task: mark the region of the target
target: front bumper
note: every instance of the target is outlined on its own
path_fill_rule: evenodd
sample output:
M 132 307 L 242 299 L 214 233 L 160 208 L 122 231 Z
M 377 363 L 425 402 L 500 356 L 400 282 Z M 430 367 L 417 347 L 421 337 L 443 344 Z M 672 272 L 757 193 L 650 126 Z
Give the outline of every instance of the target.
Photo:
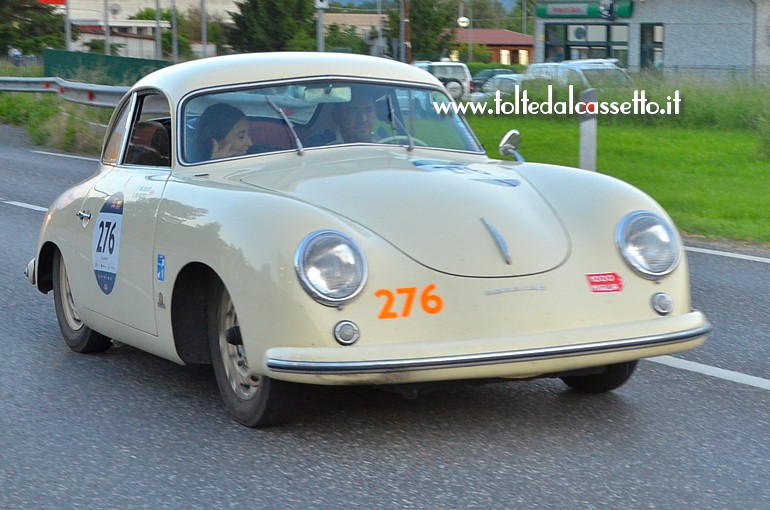
M 32 258 L 25 269 L 24 273 L 32 285 L 36 285 L 36 268 L 35 266 L 36 262 L 36 258 Z
M 430 345 L 377 346 L 329 348 L 276 348 L 268 350 L 265 365 L 270 376 L 281 379 L 322 384 L 382 384 L 499 377 L 524 378 L 675 353 L 691 349 L 701 344 L 712 327 L 701 312 L 694 311 L 683 316 L 661 319 L 653 323 L 618 325 L 503 339 L 476 339 Z M 474 352 L 461 352 L 463 347 L 474 346 Z

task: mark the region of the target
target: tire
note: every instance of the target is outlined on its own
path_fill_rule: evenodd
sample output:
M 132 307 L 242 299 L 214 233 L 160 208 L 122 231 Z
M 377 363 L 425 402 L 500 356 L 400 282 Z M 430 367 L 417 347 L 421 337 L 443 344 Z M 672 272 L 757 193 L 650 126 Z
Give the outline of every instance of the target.
M 112 346 L 111 340 L 103 335 L 92 330 L 82 322 L 74 304 L 65 263 L 61 254 L 57 251 L 54 256 L 52 272 L 55 309 L 58 323 L 63 337 L 68 347 L 74 352 L 87 354 L 103 352 Z
M 633 361 L 625 362 L 606 366 L 604 371 L 600 373 L 577 376 L 566 376 L 561 378 L 563 382 L 576 391 L 584 393 L 602 393 L 611 391 L 618 388 L 627 382 L 633 373 L 638 363 L 638 359 Z
M 455 79 L 448 79 L 444 81 L 444 86 L 447 91 L 454 100 L 460 100 L 463 96 L 465 91 L 463 85 L 459 80 Z
M 211 359 L 218 386 L 226 408 L 237 422 L 248 427 L 261 428 L 283 424 L 291 418 L 294 412 L 298 389 L 296 384 L 272 379 L 266 376 L 249 377 L 248 372 L 249 363 L 241 341 L 235 346 L 232 337 L 229 343 L 227 337 L 228 330 L 238 327 L 238 320 L 233 303 L 226 289 L 218 281 L 212 288 L 209 298 L 208 309 L 208 331 Z

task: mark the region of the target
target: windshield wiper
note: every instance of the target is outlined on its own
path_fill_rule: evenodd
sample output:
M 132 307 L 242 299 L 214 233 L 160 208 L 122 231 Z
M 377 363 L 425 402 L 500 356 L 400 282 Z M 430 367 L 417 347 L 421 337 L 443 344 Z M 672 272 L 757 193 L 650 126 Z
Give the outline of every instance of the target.
M 392 96 L 389 94 L 387 98 L 389 113 L 392 128 L 395 132 L 395 123 L 398 123 L 399 128 L 403 130 L 408 140 L 408 145 L 407 150 L 411 152 L 414 150 L 415 146 L 411 135 L 399 118 L 396 116 L 394 107 L 393 102 Z
M 298 155 L 303 155 L 304 148 L 294 128 L 293 124 L 283 110 L 275 103 L 271 97 L 267 97 L 267 100 L 270 105 L 281 117 L 289 129 L 294 139 Z

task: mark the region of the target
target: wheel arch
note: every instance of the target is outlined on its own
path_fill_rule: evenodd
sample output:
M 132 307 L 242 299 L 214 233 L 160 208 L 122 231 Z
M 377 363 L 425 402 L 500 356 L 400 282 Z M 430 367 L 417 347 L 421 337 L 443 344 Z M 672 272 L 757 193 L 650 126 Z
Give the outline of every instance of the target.
M 60 251 L 57 245 L 52 242 L 48 241 L 40 248 L 35 264 L 36 264 L 37 289 L 41 292 L 46 294 L 53 290 L 53 266 L 55 254 Z
M 173 337 L 176 351 L 181 360 L 187 364 L 211 364 L 208 331 L 209 324 L 208 317 L 208 300 L 215 285 L 224 285 L 214 270 L 204 263 L 193 262 L 186 265 L 180 272 L 175 281 L 171 299 L 171 317 Z

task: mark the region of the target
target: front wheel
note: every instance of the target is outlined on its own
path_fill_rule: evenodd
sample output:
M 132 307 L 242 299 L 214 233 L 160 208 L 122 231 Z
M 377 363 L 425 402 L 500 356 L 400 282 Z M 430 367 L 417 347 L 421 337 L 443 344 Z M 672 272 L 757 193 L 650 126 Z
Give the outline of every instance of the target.
M 52 269 L 54 300 L 57 319 L 63 338 L 70 349 L 79 353 L 98 353 L 109 349 L 112 345 L 111 339 L 92 330 L 83 323 L 76 309 L 69 282 L 66 266 L 62 255 L 57 251 L 54 257 Z
M 218 386 L 226 408 L 239 423 L 248 427 L 259 428 L 282 424 L 290 419 L 294 410 L 298 389 L 296 384 L 272 379 L 266 376 L 252 375 L 249 364 L 240 334 L 238 319 L 232 300 L 227 291 L 221 284 L 216 284 L 210 297 L 208 310 L 210 354 Z
M 628 381 L 638 364 L 638 360 L 626 362 L 606 366 L 602 372 L 593 374 L 574 376 L 565 376 L 560 379 L 574 390 L 585 393 L 602 393 L 611 391 L 618 388 Z

